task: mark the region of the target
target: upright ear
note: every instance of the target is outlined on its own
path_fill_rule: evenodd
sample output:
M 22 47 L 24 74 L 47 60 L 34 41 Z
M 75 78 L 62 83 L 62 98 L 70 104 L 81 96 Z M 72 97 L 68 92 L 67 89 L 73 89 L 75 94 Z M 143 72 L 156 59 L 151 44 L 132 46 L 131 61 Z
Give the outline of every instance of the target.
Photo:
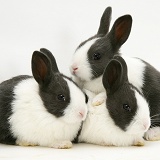
M 123 77 L 128 80 L 128 70 L 127 65 L 125 61 L 121 56 L 117 55 L 116 54 L 113 58 L 113 59 L 118 61 L 121 65 L 123 69 Z
M 132 19 L 131 15 L 126 15 L 119 17 L 115 22 L 112 28 L 108 35 L 109 39 L 110 38 L 113 49 L 113 51 L 117 51 L 126 41 L 128 38 L 129 37 L 132 25 Z
M 38 51 L 34 51 L 32 57 L 32 72 L 33 76 L 37 82 L 41 85 L 46 84 L 51 80 L 52 71 L 51 66 L 52 68 L 51 63 L 51 62 L 48 57 L 44 54 Z
M 47 49 L 45 48 L 41 48 L 40 51 L 41 52 L 45 54 L 47 57 L 48 55 L 48 57 L 50 60 L 52 64 L 52 68 L 53 72 L 59 72 L 57 64 L 55 58 L 51 52 Z
M 122 85 L 127 81 L 128 81 L 127 74 L 127 68 L 126 63 L 122 63 L 121 64 L 121 60 L 123 60 L 123 62 L 125 62 L 120 56 L 120 60 L 116 59 L 112 59 L 108 64 L 103 74 L 102 80 L 105 90 L 106 88 L 107 94 L 112 94 Z
M 106 35 L 108 33 L 110 25 L 112 10 L 112 8 L 111 7 L 107 7 L 104 12 L 102 16 L 100 21 L 100 25 L 97 33 L 98 34 Z

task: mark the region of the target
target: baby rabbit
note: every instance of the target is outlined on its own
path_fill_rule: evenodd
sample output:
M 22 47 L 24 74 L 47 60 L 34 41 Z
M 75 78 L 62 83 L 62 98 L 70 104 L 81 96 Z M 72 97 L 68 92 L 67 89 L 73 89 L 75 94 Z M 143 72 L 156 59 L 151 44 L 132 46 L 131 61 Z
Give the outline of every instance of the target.
M 87 107 L 86 102 L 87 98 L 77 85 L 70 79 L 59 72 L 55 59 L 51 52 L 44 48 L 39 51 L 34 51 L 32 57 L 32 69 L 33 77 L 25 75 L 18 76 L 3 82 L 0 85 L 0 143 L 22 145 L 22 146 L 35 145 L 57 148 L 71 148 L 72 146 L 71 141 L 76 137 L 81 126 L 82 121 L 86 118 L 87 112 Z
M 84 121 L 80 136 L 79 137 L 79 142 L 86 142 L 100 145 L 115 146 L 124 146 L 137 145 L 139 146 L 144 145 L 144 141 L 143 137 L 145 132 L 149 129 L 150 125 L 150 121 L 149 108 L 148 104 L 142 94 L 138 91 L 136 87 L 129 83 L 128 79 L 127 70 L 127 66 L 123 58 L 119 56 L 117 56 L 110 61 L 105 70 L 102 79 L 104 88 L 105 88 L 107 96 L 106 102 L 97 107 L 92 106 L 91 101 L 88 102 L 89 106 L 89 111 L 86 120 Z M 88 93 L 90 98 L 94 96 L 90 93 Z
M 111 7 L 107 7 L 102 16 L 100 26 L 96 35 L 92 37 L 80 44 L 75 53 L 73 57 L 72 63 L 70 69 L 74 80 L 81 88 L 86 89 L 93 92 L 97 94 L 99 93 L 103 95 L 102 101 L 105 97 L 104 92 L 104 88 L 102 82 L 102 75 L 104 71 L 106 64 L 116 55 L 121 55 L 119 52 L 120 47 L 125 43 L 129 36 L 131 30 L 132 22 L 132 17 L 129 15 L 125 15 L 120 17 L 114 22 L 113 26 L 108 33 L 108 29 L 110 24 L 111 11 Z M 123 55 L 123 57 L 127 64 L 128 68 L 128 76 L 129 82 L 135 86 L 144 96 L 149 104 L 150 108 L 151 124 L 151 128 L 146 132 L 145 137 L 148 140 L 160 140 L 160 80 L 160 72 L 158 71 L 152 66 L 146 62 L 140 59 L 128 57 Z M 97 104 L 97 100 L 93 100 L 93 104 Z
M 115 54 L 119 54 L 119 49 L 121 46 L 127 39 L 130 33 L 132 23 L 132 19 L 130 15 L 125 15 L 117 19 L 114 24 L 110 32 L 108 33 L 110 23 L 111 15 L 111 7 L 107 7 L 102 16 L 100 26 L 96 35 L 81 43 L 76 50 L 75 54 L 74 54 L 70 68 L 70 70 L 74 80 L 79 86 L 95 93 L 99 93 L 105 90 L 101 82 L 102 78 L 102 75 L 106 66 L 106 65 Z

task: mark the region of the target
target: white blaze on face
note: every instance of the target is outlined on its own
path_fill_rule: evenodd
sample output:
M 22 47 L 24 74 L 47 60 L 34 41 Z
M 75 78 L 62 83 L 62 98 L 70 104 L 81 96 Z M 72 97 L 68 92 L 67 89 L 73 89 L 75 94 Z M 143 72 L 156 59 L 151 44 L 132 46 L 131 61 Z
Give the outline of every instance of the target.
M 61 119 L 66 122 L 69 123 L 73 124 L 78 122 L 82 122 L 86 118 L 87 114 L 87 105 L 85 101 L 85 96 L 83 92 L 72 82 L 67 79 L 64 80 L 66 80 L 70 90 L 70 102 L 66 109 L 64 111 L 64 116 L 59 119 Z
M 149 128 L 151 123 L 150 121 L 150 117 L 149 106 L 146 100 L 136 91 L 135 90 L 135 95 L 137 102 L 137 108 L 138 106 L 136 114 L 132 121 L 130 125 L 128 126 L 127 131 L 130 134 L 139 134 L 143 135 Z
M 94 38 L 96 39 L 93 39 L 87 42 L 82 46 L 76 50 L 75 54 L 73 56 L 72 63 L 71 61 L 70 71 L 72 75 L 77 77 L 81 79 L 83 81 L 90 81 L 92 76 L 92 72 L 91 67 L 88 61 L 88 54 L 87 56 L 88 51 L 90 48 L 95 42 L 98 38 Z

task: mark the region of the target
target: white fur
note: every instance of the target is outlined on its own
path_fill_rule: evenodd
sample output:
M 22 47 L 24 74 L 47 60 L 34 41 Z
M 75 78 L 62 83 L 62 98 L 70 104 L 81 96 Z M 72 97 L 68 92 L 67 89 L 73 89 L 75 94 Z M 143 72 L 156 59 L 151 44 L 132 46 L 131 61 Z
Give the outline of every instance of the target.
M 96 38 L 89 41 L 81 47 L 78 49 L 76 51 L 73 57 L 72 62 L 70 68 L 70 72 L 72 73 L 73 77 L 73 79 L 81 88 L 89 90 L 97 94 L 104 91 L 104 88 L 102 84 L 102 76 L 92 80 L 91 78 L 92 76 L 92 71 L 89 63 L 87 59 L 87 53 L 89 49 L 95 42 L 98 38 Z M 128 74 L 129 82 L 133 84 L 134 86 L 138 88 L 141 93 L 142 91 L 142 90 L 144 79 L 145 63 L 144 63 L 139 59 L 122 55 L 122 56 L 126 62 L 128 67 Z M 74 73 L 73 69 L 74 67 L 77 68 L 78 68 Z
M 68 80 L 66 80 L 70 89 L 71 102 L 65 111 L 65 115 L 61 118 L 57 118 L 53 115 L 48 112 L 44 106 L 42 101 L 39 95 L 39 89 L 38 85 L 33 78 L 21 81 L 14 89 L 15 99 L 12 104 L 12 110 L 13 114 L 10 116 L 9 121 L 13 135 L 17 140 L 18 145 L 25 142 L 37 145 L 43 146 L 65 148 L 70 148 L 71 146 L 70 140 L 73 140 L 77 133 L 81 124 L 82 120 L 85 119 L 87 112 L 87 107 L 85 103 L 85 97 L 78 87 L 77 87 Z M 81 117 L 79 114 L 82 110 L 84 117 Z M 64 144 L 64 146 L 61 145 Z
M 133 84 L 142 94 L 142 89 L 144 81 L 144 75 L 145 67 L 146 67 L 145 63 L 143 63 L 140 59 L 132 57 L 128 57 L 123 55 L 122 56 L 126 62 L 128 70 L 128 78 L 130 83 Z
M 100 93 L 105 91 L 105 90 L 102 83 L 102 76 L 99 77 L 94 79 L 89 82 L 85 82 L 83 86 L 83 88 L 84 88 L 90 91 L 95 93 L 96 94 Z
M 69 80 L 65 79 L 66 80 L 68 85 L 70 89 L 70 94 L 71 100 L 70 105 L 66 108 L 65 112 L 65 116 L 61 117 L 65 122 L 72 123 L 78 122 L 82 120 L 86 120 L 85 119 L 87 115 L 87 106 L 85 102 L 85 96 L 83 92 L 75 85 L 71 82 Z M 81 117 L 81 114 L 78 114 L 81 112 L 83 115 L 83 117 Z
M 73 76 L 73 78 L 75 81 L 79 86 L 83 86 L 83 88 L 87 88 L 85 89 L 91 88 L 89 83 L 90 83 L 92 76 L 92 72 L 90 64 L 88 61 L 87 53 L 90 48 L 95 42 L 98 38 L 94 38 L 96 39 L 93 39 L 87 42 L 81 47 L 77 49 L 73 57 L 70 68 L 70 71 Z M 74 72 L 73 68 L 79 68 Z
M 148 105 L 146 101 L 135 91 L 136 98 L 138 99 L 137 104 L 138 102 L 138 108 L 139 108 L 132 123 L 128 126 L 127 131 L 124 131 L 117 126 L 115 124 L 113 120 L 110 116 L 106 107 L 105 103 L 104 103 L 99 106 L 92 106 L 92 101 L 90 100 L 88 104 L 89 110 L 89 112 L 85 121 L 83 124 L 83 126 L 81 134 L 78 141 L 82 142 L 93 143 L 93 144 L 104 145 L 111 146 L 109 145 L 120 146 L 141 145 L 143 145 L 143 136 L 145 132 L 149 127 L 150 125 L 150 121 Z
M 150 117 L 149 106 L 145 99 L 136 91 L 135 92 L 135 96 L 137 101 L 137 105 L 138 107 L 137 112 L 133 120 L 132 119 L 132 123 L 128 126 L 127 131 L 127 133 L 137 133 L 141 132 L 142 133 L 146 132 L 149 128 L 151 124 Z
M 82 81 L 78 78 L 74 76 L 73 79 L 74 82 L 78 84 L 78 86 L 84 90 L 85 90 L 85 89 L 90 91 L 96 94 L 98 94 L 105 91 L 104 87 L 102 83 L 102 76 L 99 77 L 89 81 Z
M 152 128 L 151 128 L 146 132 L 144 136 L 146 140 L 151 141 L 155 141 L 160 140 L 160 127 L 154 127 Z

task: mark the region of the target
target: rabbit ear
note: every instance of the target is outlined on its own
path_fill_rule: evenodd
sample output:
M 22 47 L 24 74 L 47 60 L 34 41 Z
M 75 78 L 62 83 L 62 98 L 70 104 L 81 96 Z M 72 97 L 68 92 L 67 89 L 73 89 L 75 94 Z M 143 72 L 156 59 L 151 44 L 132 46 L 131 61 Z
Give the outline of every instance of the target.
M 57 64 L 55 58 L 51 52 L 45 48 L 41 48 L 40 51 L 41 52 L 48 56 L 48 57 L 51 61 L 52 65 L 52 68 L 53 72 L 59 72 Z
M 111 7 L 107 7 L 104 12 L 102 16 L 100 21 L 100 25 L 97 33 L 98 34 L 106 35 L 108 32 L 110 24 L 111 19 L 112 9 Z
M 107 94 L 112 94 L 122 85 L 127 81 L 128 81 L 127 76 L 127 67 L 125 63 L 121 63 L 122 58 L 120 57 L 121 60 L 120 60 L 116 59 L 112 59 L 108 64 L 104 72 L 102 80 L 104 86 L 107 92 Z
M 51 70 L 52 65 L 51 67 L 51 62 L 48 57 L 44 54 L 38 51 L 34 51 L 32 57 L 32 72 L 33 76 L 37 82 L 41 85 L 46 84 L 51 80 L 51 74 L 52 68 Z
M 128 79 L 128 72 L 127 65 L 125 61 L 121 56 L 117 55 L 116 55 L 112 58 L 118 61 L 121 65 L 123 69 L 123 76 L 127 81 Z
M 119 17 L 115 22 L 112 28 L 108 35 L 111 41 L 111 43 L 113 47 L 113 51 L 117 51 L 126 41 L 128 38 L 129 37 L 132 25 L 132 19 L 131 15 L 126 15 Z

